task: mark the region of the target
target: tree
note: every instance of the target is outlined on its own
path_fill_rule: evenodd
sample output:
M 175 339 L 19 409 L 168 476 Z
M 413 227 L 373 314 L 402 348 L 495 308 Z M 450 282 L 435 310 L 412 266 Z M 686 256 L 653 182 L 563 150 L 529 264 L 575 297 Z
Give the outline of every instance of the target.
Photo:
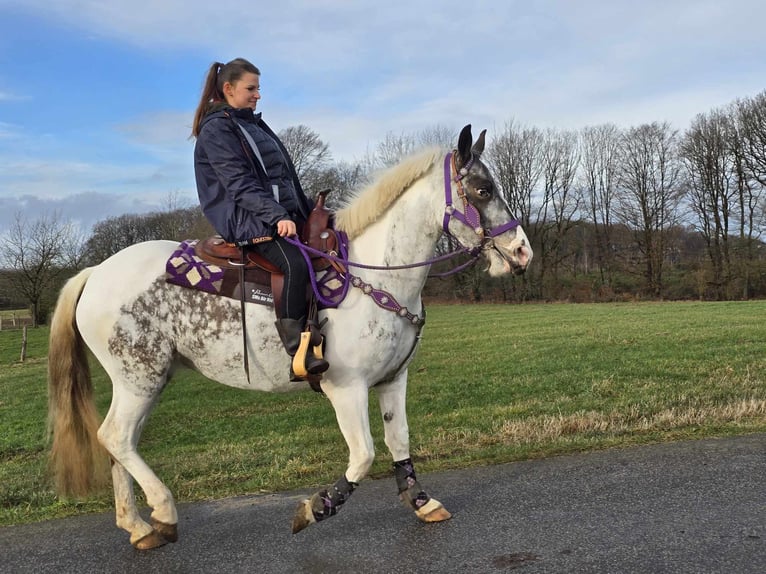
M 440 147 L 451 150 L 457 144 L 457 132 L 443 125 L 438 124 L 413 133 L 402 133 L 397 135 L 392 132 L 387 133 L 384 140 L 378 143 L 373 153 L 368 155 L 362 162 L 362 166 L 368 173 L 378 169 L 391 167 L 397 164 L 420 149 L 428 147 Z
M 677 223 L 682 180 L 680 176 L 682 167 L 678 155 L 678 133 L 667 123 L 654 123 L 629 129 L 623 136 L 620 143 L 621 162 L 619 174 L 619 192 L 617 214 L 620 220 L 633 231 L 635 242 L 641 256 L 638 262 L 642 266 L 647 292 L 655 297 L 661 297 L 663 285 L 663 263 L 670 245 L 670 231 Z
M 681 154 L 686 167 L 688 184 L 687 199 L 696 218 L 696 227 L 704 237 L 712 270 L 712 279 L 717 299 L 726 299 L 732 276 L 730 245 L 730 225 L 735 223 L 736 207 L 738 192 L 735 149 L 733 144 L 735 133 L 732 117 L 724 111 L 719 110 L 698 115 L 685 135 L 681 144 Z
M 56 212 L 31 221 L 17 214 L 7 234 L 1 241 L 0 255 L 4 267 L 9 269 L 8 280 L 12 288 L 22 295 L 31 307 L 34 326 L 44 322 L 47 310 L 45 298 L 50 294 L 60 276 L 70 269 L 77 267 L 82 259 L 83 247 L 82 238 L 77 229 L 70 221 L 62 219 Z
M 618 147 L 620 135 L 618 128 L 611 123 L 598 126 L 585 128 L 581 135 L 582 170 L 581 175 L 581 191 L 583 198 L 585 219 L 593 225 L 593 239 L 595 243 L 595 252 L 598 265 L 601 285 L 612 285 L 614 262 L 612 245 L 613 211 L 617 182 L 617 171 L 619 163 Z
M 316 189 L 320 191 L 328 189 L 332 190 L 327 199 L 327 204 L 329 208 L 334 209 L 339 207 L 352 196 L 355 191 L 362 187 L 367 180 L 367 174 L 361 164 L 353 164 L 343 161 L 336 163 L 322 171 L 316 181 Z
M 127 214 L 106 219 L 94 225 L 93 232 L 86 244 L 87 259 L 90 264 L 97 264 L 114 254 L 134 244 L 145 241 L 164 239 L 179 241 L 210 236 L 215 233 L 198 206 L 163 212 L 154 212 L 146 214 Z
M 511 210 L 525 229 L 531 229 L 532 201 L 533 192 L 537 188 L 542 172 L 543 133 L 537 128 L 525 128 L 518 126 L 512 121 L 505 125 L 504 129 L 488 146 L 483 156 L 496 182 L 500 187 Z
M 753 98 L 738 101 L 731 105 L 734 111 L 736 136 L 733 142 L 738 191 L 739 215 L 739 246 L 742 253 L 740 264 L 743 281 L 743 296 L 748 299 L 754 274 L 758 274 L 755 264 L 758 244 L 766 226 L 766 204 L 764 200 L 766 185 L 766 91 Z
M 534 250 L 538 250 L 537 240 L 532 219 L 532 200 L 534 192 L 538 187 L 542 171 L 543 134 L 539 129 L 522 127 L 511 121 L 506 123 L 503 130 L 489 142 L 482 157 L 493 176 L 512 212 L 529 236 Z M 526 274 L 520 281 L 513 281 L 511 289 L 521 291 L 516 298 L 525 299 L 528 295 L 531 287 L 533 274 L 537 274 L 539 269 L 535 264 L 531 273 Z M 507 297 L 507 290 L 504 278 L 501 286 L 503 297 Z
M 279 137 L 288 151 L 293 162 L 301 184 L 307 190 L 311 190 L 315 193 L 322 190 L 321 181 L 323 171 L 331 160 L 331 155 L 328 144 L 324 143 L 315 132 L 305 125 L 290 126 L 278 133 Z
M 577 132 L 549 130 L 544 136 L 541 160 L 541 173 L 543 181 L 543 192 L 537 211 L 536 231 L 539 248 L 539 268 L 541 289 L 546 289 L 546 276 L 550 273 L 553 286 L 559 283 L 559 266 L 568 257 L 570 249 L 566 249 L 568 236 L 575 222 L 574 217 L 579 209 L 579 199 L 574 189 L 575 177 L 579 163 L 579 145 Z
M 766 186 L 766 90 L 753 98 L 741 100 L 735 103 L 738 123 L 740 128 L 739 132 L 743 145 L 743 158 L 749 172 L 762 186 Z

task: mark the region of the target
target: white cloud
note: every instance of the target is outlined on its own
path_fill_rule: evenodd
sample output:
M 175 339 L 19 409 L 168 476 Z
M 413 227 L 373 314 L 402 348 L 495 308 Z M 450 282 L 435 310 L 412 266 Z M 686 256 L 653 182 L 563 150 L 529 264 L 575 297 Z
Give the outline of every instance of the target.
M 154 195 L 150 194 L 117 194 L 90 191 L 75 193 L 60 197 L 42 197 L 35 195 L 27 195 L 0 198 L 0 235 L 13 224 L 16 214 L 20 214 L 24 217 L 33 220 L 44 215 L 58 214 L 63 220 L 71 221 L 87 234 L 91 232 L 94 224 L 105 219 L 129 213 L 144 213 L 163 210 L 172 192 Z M 182 203 L 191 205 L 196 203 L 196 197 L 179 192 L 178 200 Z
M 188 194 L 194 189 L 193 176 L 189 167 L 186 177 L 176 171 L 175 166 L 159 164 L 132 165 L 97 163 L 43 159 L 20 159 L 0 164 L 0 185 L 7 191 L 6 198 L 33 198 L 37 201 L 53 203 L 63 201 L 68 197 L 98 191 L 102 196 L 116 198 L 121 195 L 139 201 L 139 205 L 152 204 L 159 205 L 163 197 L 175 190 Z

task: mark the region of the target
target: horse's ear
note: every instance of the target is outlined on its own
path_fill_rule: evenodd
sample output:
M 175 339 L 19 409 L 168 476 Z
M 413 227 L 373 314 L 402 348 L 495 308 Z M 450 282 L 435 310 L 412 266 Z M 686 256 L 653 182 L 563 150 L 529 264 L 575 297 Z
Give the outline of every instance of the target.
M 461 131 L 459 136 L 457 149 L 458 153 L 458 169 L 464 165 L 471 157 L 471 147 L 473 143 L 471 129 L 471 124 L 467 124 Z
M 476 142 L 473 146 L 471 150 L 473 154 L 477 156 L 477 157 L 481 155 L 484 150 L 485 146 L 485 139 L 486 129 L 481 131 L 481 132 Z

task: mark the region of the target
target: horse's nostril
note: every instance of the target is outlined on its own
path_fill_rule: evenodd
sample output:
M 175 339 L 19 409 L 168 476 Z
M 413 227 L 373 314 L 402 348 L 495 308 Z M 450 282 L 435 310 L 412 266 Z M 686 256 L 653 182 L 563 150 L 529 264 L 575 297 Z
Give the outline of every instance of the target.
M 515 255 L 519 264 L 523 267 L 527 265 L 529 256 L 528 251 L 526 247 L 522 245 L 515 250 Z

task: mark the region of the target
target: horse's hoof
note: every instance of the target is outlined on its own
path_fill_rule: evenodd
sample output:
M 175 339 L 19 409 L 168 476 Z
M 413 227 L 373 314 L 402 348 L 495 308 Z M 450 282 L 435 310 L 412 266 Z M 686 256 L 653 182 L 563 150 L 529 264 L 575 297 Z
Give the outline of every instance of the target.
M 150 550 L 165 545 L 168 541 L 154 529 L 153 531 L 131 544 L 138 550 Z
M 421 520 L 428 523 L 445 521 L 451 518 L 452 514 L 443 507 L 441 507 L 432 511 L 421 518 Z
M 297 507 L 292 523 L 292 533 L 295 534 L 304 529 L 316 521 L 311 508 L 311 504 L 309 499 L 302 500 Z
M 178 539 L 178 533 L 177 524 L 169 524 L 161 522 L 156 520 L 152 520 L 152 526 L 156 532 L 157 532 L 168 542 L 175 543 Z
M 416 511 L 416 515 L 421 521 L 429 523 L 445 521 L 451 518 L 451 513 L 437 500 L 432 498 L 426 505 Z

